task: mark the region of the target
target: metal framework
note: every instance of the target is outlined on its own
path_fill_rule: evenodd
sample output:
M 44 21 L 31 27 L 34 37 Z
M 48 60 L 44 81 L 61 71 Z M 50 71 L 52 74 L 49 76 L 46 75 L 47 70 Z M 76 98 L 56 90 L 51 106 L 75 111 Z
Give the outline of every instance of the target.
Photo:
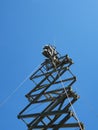
M 67 56 L 69 55 L 65 55 L 65 56 L 58 57 L 58 64 L 56 61 L 55 65 L 51 58 L 47 58 L 40 66 L 30 77 L 30 79 L 33 83 L 33 89 L 27 94 L 26 95 L 27 100 L 28 98 L 29 103 L 18 115 L 18 119 L 20 119 L 24 121 L 28 128 L 28 130 L 39 129 L 46 130 L 50 129 L 55 130 L 59 130 L 62 128 L 77 128 L 80 130 L 84 130 L 84 126 L 82 122 L 78 122 L 77 118 L 74 112 L 72 111 L 71 106 L 72 105 L 79 99 L 79 96 L 72 90 L 72 86 L 75 82 L 76 80 L 76 76 L 74 76 L 70 69 L 70 67 L 73 63 L 72 59 Z

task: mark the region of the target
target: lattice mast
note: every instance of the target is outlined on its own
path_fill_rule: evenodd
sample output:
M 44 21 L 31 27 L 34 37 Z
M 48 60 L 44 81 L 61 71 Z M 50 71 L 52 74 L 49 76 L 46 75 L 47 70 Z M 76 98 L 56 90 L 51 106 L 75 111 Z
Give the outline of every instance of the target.
M 28 98 L 29 103 L 18 115 L 18 119 L 20 119 L 24 121 L 28 128 L 28 130 L 38 129 L 49 130 L 47 129 L 59 130 L 62 128 L 77 128 L 80 130 L 84 130 L 84 126 L 82 122 L 79 122 L 79 121 L 76 116 L 76 115 L 72 109 L 72 105 L 79 99 L 79 96 L 72 90 L 72 86 L 75 82 L 76 80 L 76 76 L 71 72 L 70 67 L 73 63 L 72 59 L 67 55 L 63 56 L 60 56 L 58 52 L 57 53 L 56 48 L 50 45 L 45 45 L 47 46 L 44 46 L 42 54 L 46 57 L 45 61 L 41 64 L 39 68 L 30 76 L 30 80 L 33 81 L 33 89 L 27 94 L 26 95 L 27 100 Z

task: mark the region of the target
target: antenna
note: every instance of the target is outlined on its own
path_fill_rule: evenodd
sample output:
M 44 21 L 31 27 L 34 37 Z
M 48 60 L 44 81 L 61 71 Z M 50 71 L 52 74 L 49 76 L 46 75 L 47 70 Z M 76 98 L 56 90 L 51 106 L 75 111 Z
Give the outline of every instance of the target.
M 66 129 L 67 128 L 77 128 L 80 130 L 84 130 L 84 126 L 82 122 L 80 122 L 78 118 L 74 109 L 73 105 L 79 98 L 79 96 L 73 90 L 72 86 L 76 81 L 76 76 L 71 72 L 70 68 L 73 64 L 73 62 L 71 58 L 67 55 L 61 56 L 58 55 L 58 53 L 55 48 L 51 45 L 47 45 L 43 47 L 43 49 L 42 53 L 45 57 L 45 59 L 43 63 L 42 62 L 40 66 L 30 77 L 31 82 L 32 80 L 33 86 L 32 90 L 25 95 L 29 102 L 27 106 L 18 114 L 18 119 L 20 119 L 25 123 L 28 128 L 28 130 L 40 129 L 45 130 L 51 129 L 54 130 L 59 130 L 62 128 Z

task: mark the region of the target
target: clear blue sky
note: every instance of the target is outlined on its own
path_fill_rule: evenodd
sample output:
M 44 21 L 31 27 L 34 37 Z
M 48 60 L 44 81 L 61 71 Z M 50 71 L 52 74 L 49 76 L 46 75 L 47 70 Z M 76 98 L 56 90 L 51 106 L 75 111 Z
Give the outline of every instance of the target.
M 98 84 L 97 86 L 98 80 L 98 48 L 98 0 L 1 0 L 0 3 L 0 90 L 0 103 L 10 94 L 31 72 L 34 68 L 42 62 L 44 58 L 41 54 L 42 48 L 45 44 L 50 43 L 56 46 L 58 51 L 63 55 L 67 53 L 73 59 L 75 63 L 72 67 L 72 70 L 77 77 L 78 81 L 73 88 L 79 94 L 81 98 L 77 101 L 75 105 L 75 109 L 77 113 L 80 120 L 85 123 L 86 130 L 98 130 Z M 32 82 L 27 81 L 4 105 L 0 106 L 0 130 L 25 130 L 27 129 L 24 123 L 17 119 L 17 115 L 23 107 L 28 103 L 24 95 L 30 91 L 32 87 Z

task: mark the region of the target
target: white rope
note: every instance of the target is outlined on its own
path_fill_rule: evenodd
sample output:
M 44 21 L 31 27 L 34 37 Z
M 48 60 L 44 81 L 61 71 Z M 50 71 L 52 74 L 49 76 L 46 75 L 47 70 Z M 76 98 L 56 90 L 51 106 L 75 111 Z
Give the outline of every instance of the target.
M 79 125 L 81 129 L 82 130 L 83 130 L 78 117 L 74 108 L 71 102 L 67 92 L 64 86 L 64 82 L 63 84 L 62 80 L 60 76 L 61 83 L 63 87 L 66 94 L 68 100 L 74 113 Z
M 0 107 L 1 107 L 7 103 L 10 98 L 11 100 L 11 98 L 19 89 L 27 80 L 27 78 L 28 80 L 31 75 L 35 70 L 35 69 L 39 67 L 41 65 L 39 65 L 36 67 L 35 68 L 23 81 L 10 93 L 12 94 L 10 94 L 0 103 Z
M 53 61 L 53 63 L 54 65 L 57 73 L 61 82 L 61 84 L 63 87 L 66 94 L 68 100 L 74 113 L 79 125 L 80 129 L 83 130 L 78 117 L 74 108 L 71 102 L 67 92 L 64 86 L 64 82 L 63 84 L 62 79 L 59 73 L 58 73 L 56 65 L 54 63 Z

